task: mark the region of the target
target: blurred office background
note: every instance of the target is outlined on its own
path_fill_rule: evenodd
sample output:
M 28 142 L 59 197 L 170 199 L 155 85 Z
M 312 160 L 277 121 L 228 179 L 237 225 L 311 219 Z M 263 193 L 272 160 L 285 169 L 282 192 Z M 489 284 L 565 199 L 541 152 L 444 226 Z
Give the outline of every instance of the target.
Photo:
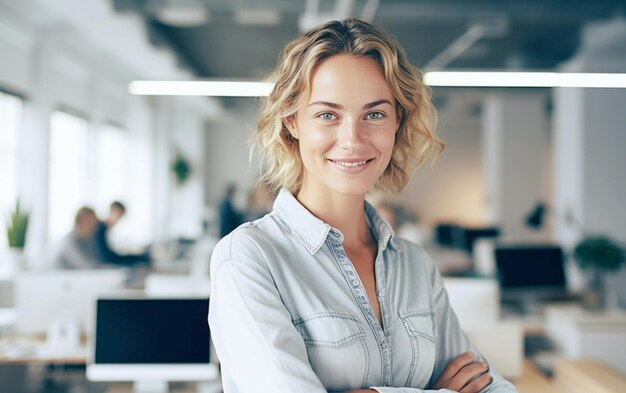
M 176 299 L 196 313 L 210 286 L 208 263 L 213 245 L 224 231 L 224 222 L 256 218 L 271 207 L 272 194 L 255 183 L 259 173 L 257 157 L 250 155 L 247 140 L 255 124 L 259 98 L 130 94 L 128 85 L 134 81 L 261 81 L 274 67 L 281 48 L 300 32 L 331 19 L 363 17 L 384 25 L 398 38 L 413 63 L 426 71 L 540 71 L 586 73 L 626 73 L 626 5 L 618 0 L 439 1 L 431 0 L 89 0 L 0 0 L 0 390 L 10 392 L 83 392 L 124 391 L 134 379 L 118 369 L 93 372 L 88 382 L 85 369 L 99 365 L 98 350 L 136 336 L 95 337 L 96 325 L 109 325 L 119 309 L 151 321 L 151 302 Z M 371 200 L 393 221 L 397 234 L 423 245 L 431 252 L 446 278 L 451 300 L 467 332 L 501 372 L 515 381 L 522 392 L 577 392 L 577 386 L 597 386 L 597 391 L 626 391 L 626 269 L 623 264 L 626 241 L 626 90 L 622 88 L 519 87 L 515 88 L 459 87 L 432 87 L 439 114 L 438 132 L 448 147 L 433 167 L 424 166 L 399 195 L 371 195 Z M 118 255 L 149 255 L 143 264 L 103 264 L 102 269 L 62 270 L 57 260 L 80 207 L 89 206 L 105 222 L 112 201 L 123 201 L 127 214 L 105 234 L 107 243 Z M 215 360 L 207 344 L 206 353 L 177 359 L 168 354 L 155 354 L 154 364 L 182 366 L 161 379 L 179 382 L 169 385 L 172 391 L 200 390 L 215 390 L 216 368 L 191 368 Z M 6 233 L 17 233 L 26 216 L 28 223 L 24 241 L 14 244 Z M 123 367 L 148 361 L 123 355 L 113 362 Z M 161 332 L 164 337 L 189 334 L 174 323 Z M 589 261 L 611 266 L 607 271 L 579 267 Z M 154 369 L 137 371 L 138 379 L 154 379 Z M 202 334 L 208 327 L 199 325 L 193 334 Z M 234 190 L 228 204 L 225 198 L 228 189 Z M 125 299 L 130 303 L 120 306 L 114 300 Z

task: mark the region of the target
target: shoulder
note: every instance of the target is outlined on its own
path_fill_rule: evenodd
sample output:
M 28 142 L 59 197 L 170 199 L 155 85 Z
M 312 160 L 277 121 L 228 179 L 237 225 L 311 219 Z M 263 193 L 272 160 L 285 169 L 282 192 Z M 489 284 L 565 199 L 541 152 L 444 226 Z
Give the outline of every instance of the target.
M 280 242 L 281 237 L 287 234 L 288 229 L 281 225 L 273 213 L 270 213 L 256 220 L 242 224 L 218 242 L 213 251 L 211 259 L 211 272 L 212 274 L 220 268 L 224 263 L 233 263 L 246 264 L 262 270 L 267 271 L 267 255 L 269 251 L 275 249 Z

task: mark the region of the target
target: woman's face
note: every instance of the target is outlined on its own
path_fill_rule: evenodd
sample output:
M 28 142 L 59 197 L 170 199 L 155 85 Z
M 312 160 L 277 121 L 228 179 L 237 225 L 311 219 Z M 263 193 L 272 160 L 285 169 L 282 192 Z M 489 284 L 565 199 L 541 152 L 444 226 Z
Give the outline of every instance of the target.
M 300 155 L 304 166 L 304 173 L 301 192 L 313 191 L 319 193 L 335 192 L 350 195 L 363 195 L 373 187 L 388 165 L 393 151 L 395 135 L 399 125 L 395 105 L 395 99 L 385 80 L 380 66 L 371 58 L 342 54 L 330 57 L 318 66 L 313 73 L 311 83 L 311 95 L 296 114 L 295 124 L 290 127 L 292 132 L 299 140 Z

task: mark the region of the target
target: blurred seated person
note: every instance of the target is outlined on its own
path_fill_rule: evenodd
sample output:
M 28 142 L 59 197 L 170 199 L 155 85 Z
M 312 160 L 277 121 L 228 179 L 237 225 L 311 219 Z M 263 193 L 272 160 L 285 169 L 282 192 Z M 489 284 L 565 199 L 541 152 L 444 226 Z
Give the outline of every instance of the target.
M 248 195 L 248 207 L 246 215 L 246 221 L 253 221 L 264 216 L 272 210 L 273 204 L 277 194 L 266 182 L 258 182 L 253 186 Z
M 56 264 L 59 268 L 66 269 L 93 269 L 99 267 L 100 260 L 94 238 L 100 224 L 94 210 L 89 207 L 81 207 L 76 214 L 74 228 L 62 241 L 61 246 L 56 258 Z
M 236 191 L 236 186 L 233 184 L 229 184 L 226 189 L 224 198 L 222 200 L 219 205 L 220 234 L 220 238 L 225 236 L 244 222 L 243 214 L 236 209 L 234 203 L 234 198 Z
M 129 267 L 139 264 L 150 264 L 150 255 L 146 252 L 139 254 L 121 254 L 112 249 L 109 243 L 108 235 L 115 225 L 122 219 L 126 212 L 126 208 L 120 201 L 115 201 L 111 203 L 108 216 L 103 222 L 99 222 L 96 230 L 94 234 L 94 240 L 96 251 L 100 261 L 104 263 Z

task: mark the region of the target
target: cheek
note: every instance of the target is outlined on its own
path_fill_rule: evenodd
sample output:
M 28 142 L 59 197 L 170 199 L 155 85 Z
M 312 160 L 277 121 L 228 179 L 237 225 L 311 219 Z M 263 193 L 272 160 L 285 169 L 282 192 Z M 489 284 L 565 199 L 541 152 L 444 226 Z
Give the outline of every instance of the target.
M 322 130 L 314 128 L 310 128 L 305 130 L 301 135 L 300 142 L 300 148 L 302 153 L 308 152 L 309 153 L 322 153 L 332 147 L 334 141 L 330 134 L 327 130 Z
M 391 132 L 388 130 L 385 132 L 380 134 L 376 141 L 376 143 L 381 154 L 391 156 L 395 143 L 395 136 L 396 136 L 395 132 Z

